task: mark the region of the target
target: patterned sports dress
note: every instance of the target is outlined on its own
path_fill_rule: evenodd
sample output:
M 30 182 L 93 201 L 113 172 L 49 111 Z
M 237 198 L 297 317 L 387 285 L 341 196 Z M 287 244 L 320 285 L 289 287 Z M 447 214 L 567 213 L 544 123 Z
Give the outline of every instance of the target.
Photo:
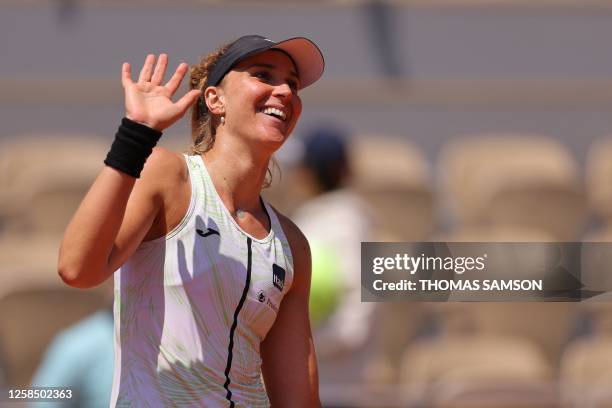
M 180 224 L 164 237 L 143 243 L 115 274 L 115 365 L 111 406 L 156 407 L 178 406 L 209 407 L 265 407 L 270 406 L 261 376 L 260 344 L 274 323 L 279 307 L 293 280 L 293 265 L 290 247 L 274 210 L 264 203 L 272 228 L 264 239 L 256 239 L 242 230 L 225 207 L 217 193 L 201 156 L 186 156 L 192 192 L 188 210 Z

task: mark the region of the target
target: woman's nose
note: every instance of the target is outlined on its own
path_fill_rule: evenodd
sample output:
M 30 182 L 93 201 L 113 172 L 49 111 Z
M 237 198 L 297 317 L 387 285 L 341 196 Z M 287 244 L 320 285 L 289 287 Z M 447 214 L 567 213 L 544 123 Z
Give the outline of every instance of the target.
M 293 91 L 292 90 L 290 86 L 286 83 L 282 83 L 275 86 L 274 93 L 275 95 L 280 96 L 286 97 L 291 95 Z

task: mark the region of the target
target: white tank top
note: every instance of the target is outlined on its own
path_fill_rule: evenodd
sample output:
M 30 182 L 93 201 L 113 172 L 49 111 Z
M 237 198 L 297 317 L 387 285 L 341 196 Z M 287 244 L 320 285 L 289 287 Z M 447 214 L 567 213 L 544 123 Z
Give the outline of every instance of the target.
M 260 345 L 274 322 L 283 297 L 290 288 L 293 278 L 293 263 L 289 244 L 273 209 L 264 203 L 272 227 L 264 239 L 256 239 L 241 229 L 225 207 L 217 193 L 201 156 L 186 156 L 192 192 L 188 210 L 180 224 L 164 237 L 143 243 L 115 274 L 115 365 L 111 406 L 162 407 L 172 406 L 239 407 L 268 407 L 269 403 L 261 377 Z

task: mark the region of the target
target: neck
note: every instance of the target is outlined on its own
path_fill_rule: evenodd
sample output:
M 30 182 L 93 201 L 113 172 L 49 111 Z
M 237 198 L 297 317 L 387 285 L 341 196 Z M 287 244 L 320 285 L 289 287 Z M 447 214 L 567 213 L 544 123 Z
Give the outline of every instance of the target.
M 203 155 L 209 174 L 220 197 L 228 210 L 234 214 L 244 211 L 254 213 L 260 209 L 260 195 L 268 167 L 270 156 L 266 155 L 256 156 L 246 145 L 236 142 L 236 138 L 226 137 L 217 137 L 213 148 Z

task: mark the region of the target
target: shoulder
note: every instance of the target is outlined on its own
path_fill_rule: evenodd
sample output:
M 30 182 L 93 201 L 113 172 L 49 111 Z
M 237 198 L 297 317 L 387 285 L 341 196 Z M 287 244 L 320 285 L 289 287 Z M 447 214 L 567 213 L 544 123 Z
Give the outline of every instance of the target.
M 298 281 L 302 281 L 309 287 L 310 283 L 311 267 L 311 256 L 310 247 L 307 239 L 297 225 L 287 217 L 274 209 L 290 246 L 293 258 L 294 268 L 295 275 Z
M 158 211 L 150 229 L 144 238 L 145 241 L 161 237 L 165 235 L 177 225 L 186 213 L 189 205 L 191 190 L 189 172 L 184 156 L 161 147 L 156 147 L 148 159 L 138 182 L 156 204 Z
M 161 147 L 155 147 L 152 153 L 146 162 L 141 177 L 143 180 L 154 180 L 160 183 L 174 182 L 188 179 L 188 172 L 185 160 L 182 155 Z
M 274 209 L 278 217 L 279 221 L 294 254 L 297 252 L 302 254 L 307 253 L 310 257 L 310 252 L 308 240 L 303 233 L 291 219 Z
M 161 203 L 171 201 L 171 198 L 179 194 L 188 187 L 189 175 L 184 156 L 161 147 L 155 147 L 146 162 L 140 178 L 137 180 L 135 188 L 140 191 L 144 191 L 147 196 L 151 196 L 154 200 Z

